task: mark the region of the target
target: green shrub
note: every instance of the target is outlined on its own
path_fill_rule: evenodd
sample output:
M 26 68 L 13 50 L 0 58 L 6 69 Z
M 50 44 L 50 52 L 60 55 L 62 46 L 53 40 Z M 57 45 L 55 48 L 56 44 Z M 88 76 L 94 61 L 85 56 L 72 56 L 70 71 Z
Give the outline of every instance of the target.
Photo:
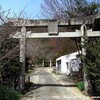
M 28 82 L 26 83 L 25 84 L 25 90 L 27 91 L 32 87 L 33 83 L 32 82 Z
M 0 87 L 0 100 L 20 100 L 20 96 L 21 96 L 18 92 L 10 88 L 6 87 Z
M 78 82 L 77 85 L 80 91 L 83 91 L 84 89 L 84 82 Z
M 1 74 L 2 80 L 3 82 L 1 83 L 7 83 L 3 85 L 9 87 L 14 87 L 14 89 L 17 89 L 18 85 L 19 81 L 18 83 L 19 79 L 21 70 L 22 64 L 19 60 L 19 56 L 18 59 L 15 55 L 15 57 L 9 60 L 9 58 L 7 58 L 0 60 L 0 66 L 2 66 L 2 67 L 1 71 L 2 69 Z

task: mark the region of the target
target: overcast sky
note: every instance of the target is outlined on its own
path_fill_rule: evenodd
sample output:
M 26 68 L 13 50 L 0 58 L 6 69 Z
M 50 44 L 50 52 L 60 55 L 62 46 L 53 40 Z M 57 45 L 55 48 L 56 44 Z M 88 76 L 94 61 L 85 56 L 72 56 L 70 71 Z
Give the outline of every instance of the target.
M 25 11 L 28 17 L 36 19 L 38 18 L 37 14 L 39 14 L 40 10 L 40 4 L 41 4 L 43 0 L 0 0 L 0 5 L 2 6 L 3 10 L 7 10 L 6 11 L 10 9 L 11 9 L 11 12 L 19 13 L 20 12 L 25 8 Z

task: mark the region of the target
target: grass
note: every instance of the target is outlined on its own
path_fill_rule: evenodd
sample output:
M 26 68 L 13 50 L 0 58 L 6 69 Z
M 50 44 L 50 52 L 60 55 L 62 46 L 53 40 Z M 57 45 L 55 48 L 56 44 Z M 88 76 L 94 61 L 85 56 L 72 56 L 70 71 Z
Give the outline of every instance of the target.
M 84 91 L 84 83 L 85 82 L 81 81 L 75 84 L 77 85 L 77 86 L 80 91 Z

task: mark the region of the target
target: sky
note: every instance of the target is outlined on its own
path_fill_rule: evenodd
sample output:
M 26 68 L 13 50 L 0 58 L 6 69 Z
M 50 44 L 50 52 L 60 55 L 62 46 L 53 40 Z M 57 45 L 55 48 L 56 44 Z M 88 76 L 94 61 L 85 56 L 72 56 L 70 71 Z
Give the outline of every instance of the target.
M 28 18 L 37 19 L 41 16 L 38 17 L 39 14 L 40 16 L 39 12 L 40 14 L 40 6 L 43 1 L 44 0 L 0 0 L 0 5 L 1 5 L 3 10 L 8 11 L 10 8 L 10 12 L 12 12 L 8 15 L 12 16 L 13 14 L 14 13 L 19 14 L 23 9 L 24 11 L 23 16 L 25 12 L 25 16 L 26 14 Z

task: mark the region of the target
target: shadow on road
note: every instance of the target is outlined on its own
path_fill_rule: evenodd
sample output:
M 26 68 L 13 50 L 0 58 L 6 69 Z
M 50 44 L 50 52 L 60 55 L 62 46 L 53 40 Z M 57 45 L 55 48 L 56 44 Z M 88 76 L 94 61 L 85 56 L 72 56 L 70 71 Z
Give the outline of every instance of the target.
M 33 84 L 33 87 L 32 85 L 31 90 L 33 90 L 37 89 L 41 87 L 48 87 L 46 86 L 55 87 L 77 87 L 77 85 L 68 85 L 56 84 Z

